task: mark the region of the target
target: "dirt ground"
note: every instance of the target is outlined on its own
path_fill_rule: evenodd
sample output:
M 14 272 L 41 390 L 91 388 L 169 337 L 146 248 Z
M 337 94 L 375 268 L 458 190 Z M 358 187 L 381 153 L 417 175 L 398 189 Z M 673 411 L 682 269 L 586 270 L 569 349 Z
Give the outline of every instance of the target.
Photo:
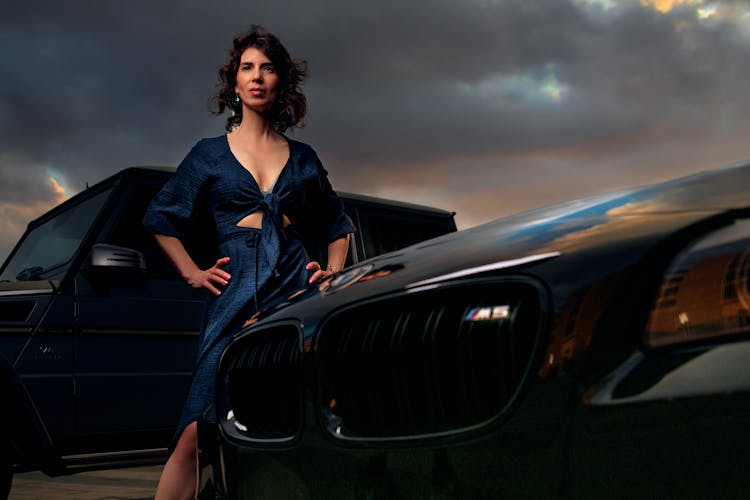
M 19 474 L 14 477 L 9 500 L 63 500 L 67 499 L 84 500 L 140 500 L 153 499 L 162 466 L 148 466 L 131 468 L 84 472 L 68 476 L 50 478 L 39 472 L 31 472 Z

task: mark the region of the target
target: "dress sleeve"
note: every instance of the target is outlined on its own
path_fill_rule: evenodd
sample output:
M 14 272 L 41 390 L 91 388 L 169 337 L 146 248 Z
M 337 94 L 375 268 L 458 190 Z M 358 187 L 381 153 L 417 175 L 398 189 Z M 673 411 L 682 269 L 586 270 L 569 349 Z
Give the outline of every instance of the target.
M 199 197 L 206 187 L 208 180 L 206 161 L 200 152 L 199 143 L 190 152 L 178 167 L 175 175 L 170 178 L 149 204 L 144 216 L 143 223 L 145 227 L 155 233 L 182 238 L 190 234 L 191 220 Z
M 318 166 L 318 179 L 321 196 L 321 214 L 323 236 L 328 244 L 347 235 L 355 232 L 355 227 L 350 217 L 345 213 L 342 201 L 338 197 L 332 187 L 328 178 L 327 172 L 316 155 L 314 156 Z

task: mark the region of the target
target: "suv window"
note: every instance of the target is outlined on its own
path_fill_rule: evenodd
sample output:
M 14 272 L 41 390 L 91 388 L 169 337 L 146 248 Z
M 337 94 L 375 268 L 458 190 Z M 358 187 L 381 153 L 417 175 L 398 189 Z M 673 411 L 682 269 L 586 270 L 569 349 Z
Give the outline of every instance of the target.
M 452 218 L 427 217 L 425 214 L 417 215 L 406 212 L 384 211 L 377 212 L 372 210 L 357 208 L 358 216 L 361 226 L 368 228 L 363 233 L 364 258 L 370 258 L 384 253 L 398 250 L 447 233 L 456 229 Z
M 115 210 L 112 218 L 117 221 L 115 225 L 104 238 L 104 242 L 137 250 L 143 253 L 149 275 L 156 278 L 183 281 L 165 254 L 158 246 L 155 239 L 143 225 L 143 217 L 148 205 L 163 185 L 163 180 L 158 180 L 145 185 L 140 184 L 131 186 L 126 194 L 121 198 L 127 201 Z M 191 256 L 200 267 L 209 267 L 216 261 L 214 240 L 212 236 L 214 230 L 210 220 L 210 214 L 206 213 L 205 220 L 196 220 L 194 224 L 196 229 L 191 237 L 185 239 L 184 243 Z
M 18 281 L 62 278 L 69 266 L 71 260 L 111 192 L 110 188 L 80 202 L 36 227 L 27 233 L 0 275 L 0 281 Z

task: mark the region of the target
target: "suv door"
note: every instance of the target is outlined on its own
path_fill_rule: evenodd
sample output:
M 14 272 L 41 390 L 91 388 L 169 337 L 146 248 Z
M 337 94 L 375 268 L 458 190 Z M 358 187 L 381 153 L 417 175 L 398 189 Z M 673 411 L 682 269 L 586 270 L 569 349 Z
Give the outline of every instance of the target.
M 177 421 L 188 390 L 197 347 L 197 338 L 204 312 L 204 293 L 186 285 L 157 246 L 154 239 L 142 226 L 142 218 L 147 205 L 164 182 L 164 177 L 149 180 L 126 184 L 125 191 L 114 208 L 111 221 L 98 238 L 98 242 L 135 249 L 143 253 L 146 265 L 145 274 L 134 271 L 94 273 L 83 270 L 76 278 L 77 306 L 75 377 L 76 382 L 78 430 L 81 434 L 161 431 L 170 435 Z M 165 446 L 167 442 L 162 435 L 156 445 Z M 143 447 L 149 444 L 133 443 L 133 447 Z M 98 441 L 94 447 L 107 445 Z
M 58 211 L 28 230 L 4 267 L 0 279 L 15 287 L 22 295 L 12 298 L 15 292 L 11 289 L 2 293 L 8 301 L 4 303 L 15 322 L 3 324 L 4 333 L 14 335 L 23 334 L 27 342 L 18 354 L 5 361 L 15 364 L 14 368 L 48 433 L 53 438 L 75 434 L 75 421 L 73 367 L 74 362 L 73 301 L 72 282 L 66 278 L 70 268 L 74 266 L 83 245 L 112 192 L 110 186 L 92 192 L 77 202 Z M 40 293 L 31 293 L 36 289 Z

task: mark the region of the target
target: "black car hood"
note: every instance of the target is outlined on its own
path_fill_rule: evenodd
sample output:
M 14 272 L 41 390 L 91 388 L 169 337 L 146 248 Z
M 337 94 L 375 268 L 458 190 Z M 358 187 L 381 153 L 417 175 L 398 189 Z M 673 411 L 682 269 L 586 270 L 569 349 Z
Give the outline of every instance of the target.
M 750 163 L 718 169 L 647 187 L 614 192 L 529 211 L 430 240 L 399 251 L 374 258 L 350 268 L 337 278 L 315 287 L 267 312 L 274 316 L 305 316 L 310 308 L 322 311 L 346 303 L 401 289 L 412 289 L 454 279 L 491 274 L 524 272 L 554 283 L 570 283 L 572 278 L 560 279 L 565 272 L 576 272 L 574 280 L 580 287 L 597 278 L 620 270 L 638 259 L 656 244 L 680 230 L 706 218 L 750 206 Z

